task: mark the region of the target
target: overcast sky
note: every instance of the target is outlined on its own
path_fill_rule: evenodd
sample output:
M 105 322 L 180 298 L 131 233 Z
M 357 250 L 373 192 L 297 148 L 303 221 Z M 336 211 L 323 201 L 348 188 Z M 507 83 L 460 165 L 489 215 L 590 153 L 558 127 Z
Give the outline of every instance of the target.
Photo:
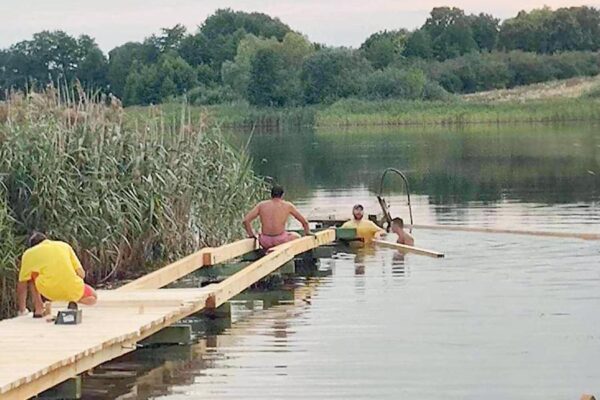
M 584 5 L 600 7 L 600 0 L 581 2 L 562 0 L 525 0 L 487 1 L 463 0 L 443 1 L 423 0 L 419 1 L 385 0 L 271 0 L 267 1 L 251 0 L 223 1 L 205 0 L 0 0 L 0 48 L 5 48 L 18 41 L 31 38 L 32 34 L 44 30 L 63 30 L 72 35 L 87 34 L 93 37 L 105 52 L 128 41 L 139 41 L 153 33 L 158 33 L 161 27 L 170 27 L 182 22 L 190 31 L 195 31 L 205 18 L 219 8 L 230 8 L 243 11 L 259 11 L 278 17 L 294 29 L 308 35 L 310 40 L 330 45 L 359 46 L 369 34 L 383 29 L 412 28 L 420 26 L 425 20 L 432 7 L 444 5 L 453 5 L 464 9 L 470 13 L 486 12 L 503 19 L 514 15 L 521 9 L 527 10 L 545 5 L 555 8 L 563 6 Z

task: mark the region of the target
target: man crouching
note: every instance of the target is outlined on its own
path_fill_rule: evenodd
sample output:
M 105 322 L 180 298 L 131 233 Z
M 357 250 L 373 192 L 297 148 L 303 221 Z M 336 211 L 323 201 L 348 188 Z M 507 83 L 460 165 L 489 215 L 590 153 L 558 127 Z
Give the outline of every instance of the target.
M 94 289 L 84 282 L 85 272 L 73 249 L 69 244 L 59 241 L 48 240 L 44 234 L 36 232 L 29 239 L 29 249 L 23 254 L 17 287 L 17 302 L 19 315 L 26 314 L 27 289 L 29 285 L 34 307 L 34 318 L 41 318 L 44 314 L 44 305 L 42 301 L 42 296 L 51 301 L 68 301 L 70 309 L 77 309 L 77 303 L 88 305 L 94 305 L 97 300 L 97 295 Z

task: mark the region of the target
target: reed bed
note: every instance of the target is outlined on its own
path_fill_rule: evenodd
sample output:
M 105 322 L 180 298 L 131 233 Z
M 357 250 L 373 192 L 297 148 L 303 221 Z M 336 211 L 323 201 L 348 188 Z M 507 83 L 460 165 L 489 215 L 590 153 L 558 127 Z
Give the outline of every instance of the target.
M 180 105 L 178 114 L 170 113 L 167 117 L 159 108 L 127 119 L 118 99 L 93 96 L 80 91 L 69 95 L 50 88 L 42 93 L 12 94 L 0 106 L 0 249 L 0 316 L 7 316 L 14 307 L 13 296 L 17 257 L 22 251 L 25 238 L 32 230 L 39 230 L 73 245 L 87 270 L 89 278 L 96 283 L 136 276 L 205 245 L 217 245 L 241 236 L 241 219 L 245 210 L 264 194 L 264 182 L 254 175 L 249 157 L 228 145 L 217 129 L 200 120 L 193 121 L 187 107 Z

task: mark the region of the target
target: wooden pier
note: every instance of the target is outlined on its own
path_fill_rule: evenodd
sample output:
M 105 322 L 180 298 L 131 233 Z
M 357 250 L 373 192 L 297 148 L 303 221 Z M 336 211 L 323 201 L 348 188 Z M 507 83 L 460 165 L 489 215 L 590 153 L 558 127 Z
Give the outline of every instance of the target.
M 301 238 L 277 247 L 271 252 L 221 282 L 196 289 L 161 289 L 165 286 L 203 267 L 225 262 L 256 250 L 255 240 L 247 239 L 216 248 L 206 248 L 115 290 L 98 291 L 99 299 L 97 305 L 90 307 L 81 306 L 83 310 L 83 322 L 78 325 L 54 325 L 42 319 L 34 319 L 29 316 L 0 321 L 0 399 L 27 399 L 114 358 L 135 350 L 139 342 L 190 315 L 202 310 L 214 309 L 290 261 L 296 256 L 323 245 L 331 243 L 336 239 L 336 230 L 326 229 L 314 235 Z

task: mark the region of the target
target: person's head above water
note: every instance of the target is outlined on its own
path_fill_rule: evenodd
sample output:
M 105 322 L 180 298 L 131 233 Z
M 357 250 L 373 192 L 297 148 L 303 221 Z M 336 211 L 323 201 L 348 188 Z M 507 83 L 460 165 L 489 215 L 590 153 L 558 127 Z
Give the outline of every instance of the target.
M 34 231 L 28 240 L 28 247 L 33 247 L 37 245 L 47 239 L 46 235 L 40 232 Z
M 362 205 L 358 204 L 356 204 L 353 208 L 352 210 L 353 216 L 355 220 L 360 220 L 362 219 L 364 215 L 363 213 L 364 209 Z
M 404 223 L 402 219 L 402 218 L 397 217 L 392 219 L 392 229 L 396 230 L 397 229 L 402 230 L 404 227 Z
M 280 199 L 282 198 L 284 194 L 284 190 L 282 186 L 278 185 L 274 185 L 271 190 L 271 198 L 274 199 Z

